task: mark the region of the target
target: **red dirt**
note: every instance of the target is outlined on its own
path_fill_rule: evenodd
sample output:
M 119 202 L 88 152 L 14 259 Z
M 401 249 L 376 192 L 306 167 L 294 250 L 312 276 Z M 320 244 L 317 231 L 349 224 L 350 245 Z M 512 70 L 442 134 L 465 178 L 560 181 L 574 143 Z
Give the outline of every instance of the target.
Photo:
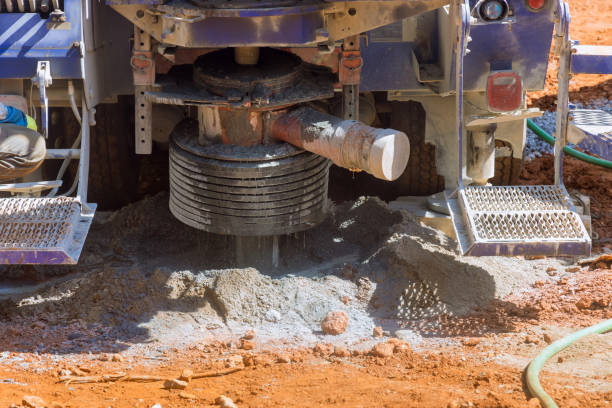
M 612 2 L 603 0 L 594 1 L 568 0 L 572 17 L 570 28 L 570 38 L 586 45 L 610 45 L 612 41 L 612 24 L 610 24 L 610 16 L 612 16 Z M 599 98 L 612 99 L 612 75 L 595 75 L 577 74 L 570 80 L 570 101 L 585 103 Z M 538 107 L 544 110 L 554 110 L 556 106 L 557 83 L 556 70 L 559 61 L 551 55 L 545 89 L 537 92 L 532 92 L 527 95 L 527 102 L 530 107 Z

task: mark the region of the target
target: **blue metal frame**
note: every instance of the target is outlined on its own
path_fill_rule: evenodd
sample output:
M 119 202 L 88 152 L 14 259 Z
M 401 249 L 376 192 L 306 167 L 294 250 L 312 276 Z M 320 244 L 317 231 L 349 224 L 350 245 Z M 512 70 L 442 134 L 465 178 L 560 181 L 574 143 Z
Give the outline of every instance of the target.
M 74 44 L 81 44 L 82 37 L 81 0 L 64 0 L 66 20 L 70 24 L 69 29 L 51 29 L 50 20 L 41 18 L 38 13 L 0 13 L 0 78 L 30 78 L 36 74 L 37 62 L 41 60 L 51 61 L 52 78 L 62 78 L 71 79 L 82 78 L 80 48 Z

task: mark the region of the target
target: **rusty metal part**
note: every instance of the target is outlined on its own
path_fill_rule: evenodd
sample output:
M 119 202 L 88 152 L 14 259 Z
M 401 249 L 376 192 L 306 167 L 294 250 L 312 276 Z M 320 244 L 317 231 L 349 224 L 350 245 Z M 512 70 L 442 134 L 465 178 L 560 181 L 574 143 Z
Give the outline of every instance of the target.
M 309 229 L 324 220 L 328 209 L 327 197 L 329 161 L 324 158 L 283 143 L 247 147 L 219 144 L 202 146 L 197 143 L 198 125 L 194 120 L 186 120 L 177 126 L 170 139 L 170 211 L 180 220 L 190 226 L 214 233 L 243 236 L 261 236 L 287 234 Z
M 296 146 L 330 159 L 339 166 L 351 169 L 363 170 L 381 179 L 389 181 L 397 179 L 403 172 L 408 162 L 410 150 L 409 140 L 404 133 L 391 129 L 376 129 L 354 120 L 345 120 L 306 107 L 302 107 L 287 113 L 281 114 L 270 114 L 271 123 L 270 127 L 271 137 L 288 142 Z
M 257 64 L 253 65 L 238 64 L 235 60 L 234 49 L 228 48 L 206 54 L 198 58 L 194 65 L 194 81 L 214 94 L 224 96 L 231 96 L 239 90 L 239 95 L 246 93 L 253 93 L 257 87 L 264 88 L 271 92 L 280 93 L 295 85 L 302 78 L 303 66 L 301 59 L 297 56 L 288 52 L 269 48 L 262 48 L 259 53 L 259 58 Z
M 235 47 L 234 50 L 234 59 L 236 64 L 243 65 L 257 65 L 259 59 L 260 53 L 260 47 Z

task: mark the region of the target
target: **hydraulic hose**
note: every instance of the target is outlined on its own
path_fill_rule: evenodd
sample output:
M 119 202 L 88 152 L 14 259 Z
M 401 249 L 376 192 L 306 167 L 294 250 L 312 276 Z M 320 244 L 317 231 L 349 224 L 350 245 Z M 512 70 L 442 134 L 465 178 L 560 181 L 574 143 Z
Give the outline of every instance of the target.
M 538 378 L 539 372 L 547 360 L 554 355 L 564 349 L 586 336 L 592 334 L 602 334 L 612 330 L 612 319 L 610 319 L 573 333 L 561 339 L 554 342 L 541 351 L 531 362 L 527 368 L 526 373 L 526 380 L 527 386 L 531 395 L 538 398 L 544 408 L 558 408 L 558 406 L 550 396 L 543 389 Z
M 571 156 L 583 161 L 593 164 L 612 169 L 612 162 L 604 159 L 597 158 L 579 151 L 573 149 L 567 146 L 564 147 L 564 152 Z M 539 137 L 551 145 L 554 145 L 556 139 L 537 125 L 530 119 L 527 119 L 527 127 L 531 130 Z

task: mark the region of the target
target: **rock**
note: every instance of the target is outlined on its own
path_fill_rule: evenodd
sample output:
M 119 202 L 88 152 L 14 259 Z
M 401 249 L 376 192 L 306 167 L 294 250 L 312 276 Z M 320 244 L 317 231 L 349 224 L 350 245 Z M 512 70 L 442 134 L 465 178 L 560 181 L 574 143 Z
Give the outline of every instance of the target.
M 273 309 L 271 309 L 266 312 L 264 317 L 266 321 L 271 322 L 279 322 L 281 319 L 281 313 Z
M 395 346 L 393 344 L 389 343 L 378 343 L 371 348 L 370 354 L 377 357 L 387 358 L 392 356 L 394 351 Z
M 193 394 L 188 393 L 184 391 L 183 391 L 179 393 L 179 397 L 185 399 L 194 400 L 198 398 Z
M 447 404 L 447 408 L 459 408 L 461 407 L 461 403 L 459 401 L 455 400 L 453 401 L 452 401 Z
M 588 309 L 590 308 L 592 304 L 592 300 L 590 298 L 584 297 L 577 302 L 576 303 L 576 307 L 581 310 Z
M 379 338 L 383 336 L 383 332 L 382 328 L 383 327 L 377 326 L 373 328 L 373 337 Z
M 163 408 L 161 404 L 157 403 L 155 404 L 150 408 Z
M 215 399 L 215 404 L 220 406 L 223 408 L 238 408 L 230 398 L 223 395 L 220 396 Z
M 562 363 L 564 361 L 563 357 L 559 356 L 557 359 L 557 361 L 558 363 Z
M 531 335 L 527 335 L 524 340 L 525 343 L 528 344 L 539 344 L 539 339 L 535 336 Z
M 550 276 L 555 276 L 557 273 L 557 269 L 553 267 L 549 267 L 546 269 L 546 273 Z
M 332 345 L 330 344 L 326 344 L 318 343 L 314 346 L 313 351 L 316 353 L 323 355 L 328 355 L 332 353 Z
M 188 382 L 182 380 L 176 379 L 169 379 L 164 382 L 164 388 L 169 389 L 184 389 L 188 386 Z
M 334 347 L 333 355 L 337 357 L 349 357 L 350 355 L 349 351 L 344 347 L 340 346 L 335 346 L 337 347 Z
M 236 354 L 237 355 L 232 355 L 227 358 L 226 361 L 227 362 L 226 367 L 234 367 L 239 366 L 244 364 L 244 358 L 242 355 Z
M 348 305 L 350 301 L 350 298 L 349 297 L 345 295 L 346 296 L 342 296 L 340 300 L 346 305 Z
M 107 354 L 101 354 L 98 358 L 99 361 L 108 361 L 110 360 L 110 356 Z
M 59 374 L 60 377 L 68 376 L 72 375 L 72 372 L 70 370 L 66 369 L 61 369 L 63 370 L 60 370 L 58 374 Z
M 251 340 L 255 338 L 256 332 L 253 330 L 249 330 L 240 338 L 242 339 Z
M 575 273 L 580 271 L 580 267 L 569 267 L 571 268 L 566 268 L 565 271 L 571 273 Z
M 113 354 L 111 357 L 111 361 L 116 362 L 121 362 L 125 359 L 122 358 L 124 357 L 119 354 Z
M 31 408 L 45 408 L 46 405 L 43 399 L 37 396 L 24 396 L 22 400 L 22 404 L 24 407 Z
M 240 348 L 244 350 L 252 350 L 256 347 L 255 346 L 254 342 L 250 340 L 242 339 L 240 344 Z
M 404 329 L 405 330 L 397 330 L 394 332 L 394 336 L 399 339 L 406 341 L 414 340 L 415 338 L 415 334 L 412 330 L 408 330 Z
M 532 398 L 528 400 L 527 408 L 541 408 L 541 404 L 538 398 Z
M 543 337 L 544 341 L 548 344 L 550 344 L 554 341 L 551 335 L 547 333 L 544 333 Z
M 333 311 L 328 313 L 321 323 L 321 327 L 324 333 L 330 335 L 338 335 L 344 332 L 348 324 L 349 319 L 347 313 L 344 311 Z
M 181 373 L 179 379 L 179 380 L 187 382 L 190 382 L 193 375 L 193 371 L 190 369 L 184 369 Z
M 278 356 L 278 357 L 276 361 L 279 363 L 282 363 L 287 364 L 291 362 L 290 358 L 286 355 L 282 355 Z
M 53 401 L 48 405 L 48 408 L 64 408 L 65 406 L 59 402 Z
M 482 339 L 477 337 L 474 337 L 470 338 L 466 338 L 462 340 L 462 344 L 469 347 L 473 347 L 477 345 L 481 342 Z

